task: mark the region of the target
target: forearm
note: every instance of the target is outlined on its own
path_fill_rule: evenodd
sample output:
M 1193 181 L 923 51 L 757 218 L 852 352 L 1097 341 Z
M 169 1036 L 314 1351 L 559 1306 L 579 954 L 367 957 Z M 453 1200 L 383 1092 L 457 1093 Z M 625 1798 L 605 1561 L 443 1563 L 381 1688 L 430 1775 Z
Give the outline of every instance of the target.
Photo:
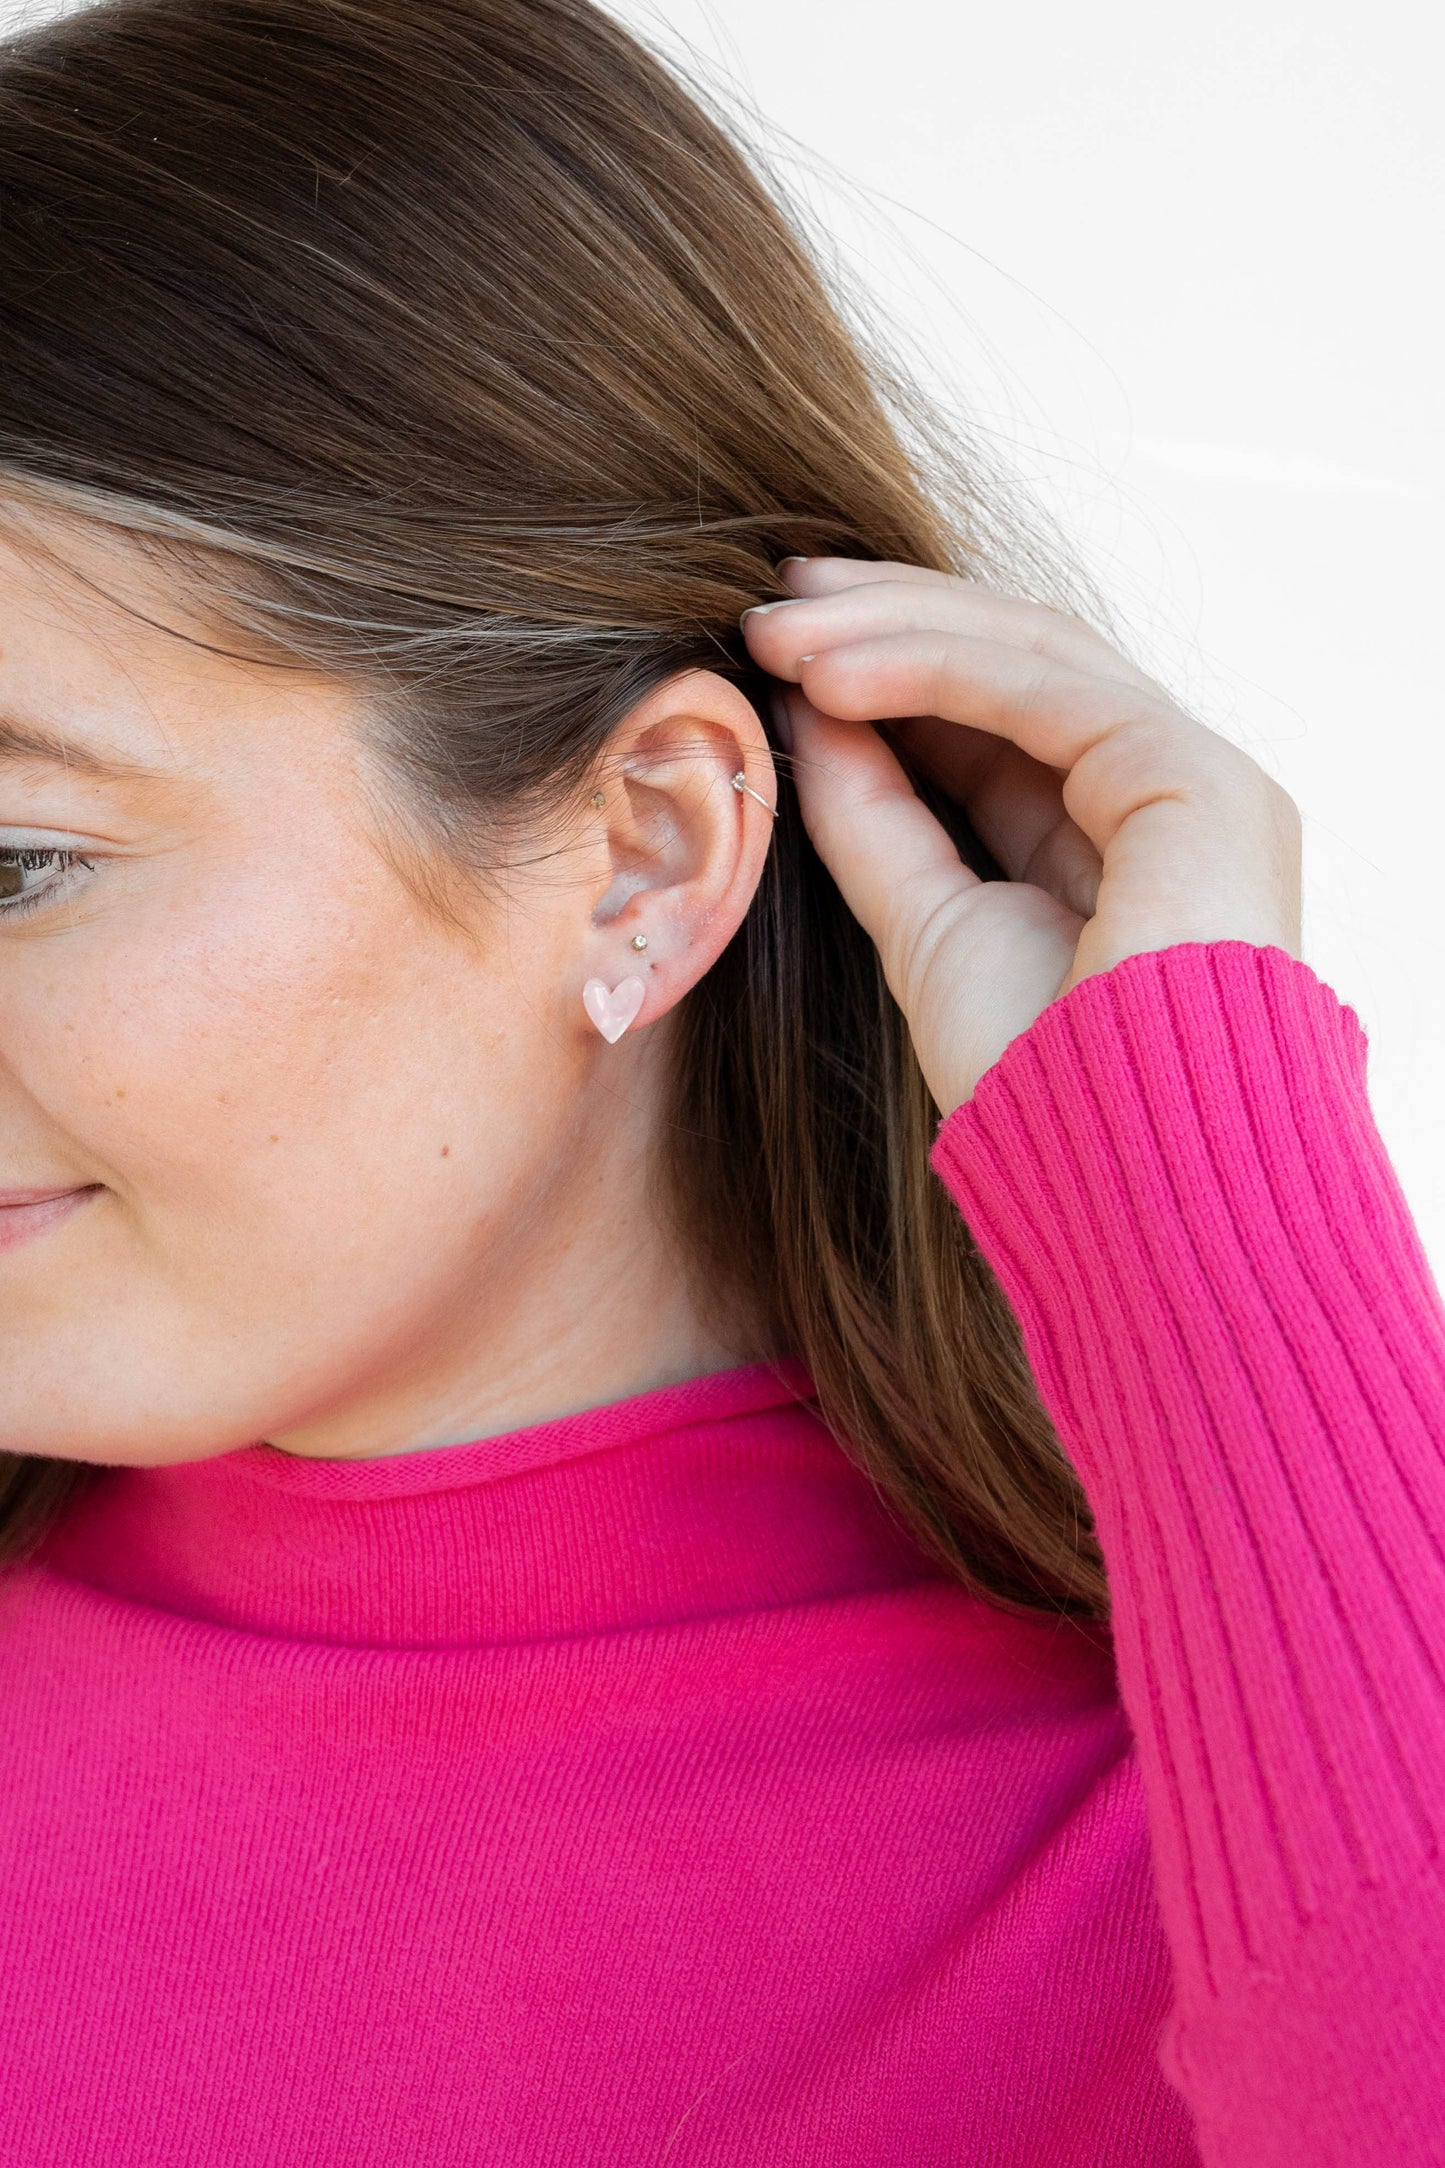
M 1040 1392 L 1089 1495 L 1111 1580 L 1120 1689 L 1137 1738 L 1179 1995 L 1165 2065 L 1190 2096 L 1211 2162 L 1278 2160 L 1433 2160 L 1445 2125 L 1445 2069 L 1417 2003 L 1432 1963 L 1445 1967 L 1439 1872 L 1445 1718 L 1437 1624 L 1445 1609 L 1445 1313 L 1367 1103 L 1364 1034 L 1333 992 L 1282 950 L 1223 941 L 1142 953 L 1080 984 L 1022 1034 L 939 1132 L 933 1159 L 1016 1310 Z M 1407 2050 L 1380 2094 L 1377 2009 L 1400 1994 L 1390 2037 Z M 1403 1917 L 1420 1947 L 1392 1955 Z

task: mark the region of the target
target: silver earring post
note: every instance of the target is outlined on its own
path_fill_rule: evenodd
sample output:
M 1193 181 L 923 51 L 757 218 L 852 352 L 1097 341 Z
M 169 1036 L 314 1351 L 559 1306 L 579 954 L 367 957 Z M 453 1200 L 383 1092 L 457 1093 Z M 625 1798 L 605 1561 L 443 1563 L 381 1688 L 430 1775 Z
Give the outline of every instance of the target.
M 768 805 L 767 801 L 746 781 L 744 771 L 738 771 L 731 777 L 732 785 L 738 792 L 746 791 L 768 810 L 775 820 L 778 816 L 777 809 Z

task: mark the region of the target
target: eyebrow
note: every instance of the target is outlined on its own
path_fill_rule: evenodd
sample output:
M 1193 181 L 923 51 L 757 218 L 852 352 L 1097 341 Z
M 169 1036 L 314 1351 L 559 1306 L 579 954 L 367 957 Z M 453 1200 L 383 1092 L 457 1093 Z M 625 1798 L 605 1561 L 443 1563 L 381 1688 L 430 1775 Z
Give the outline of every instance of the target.
M 55 733 L 0 716 L 0 761 L 39 761 L 63 767 L 67 772 L 94 780 L 116 782 L 155 778 L 155 771 L 119 754 L 105 753 Z

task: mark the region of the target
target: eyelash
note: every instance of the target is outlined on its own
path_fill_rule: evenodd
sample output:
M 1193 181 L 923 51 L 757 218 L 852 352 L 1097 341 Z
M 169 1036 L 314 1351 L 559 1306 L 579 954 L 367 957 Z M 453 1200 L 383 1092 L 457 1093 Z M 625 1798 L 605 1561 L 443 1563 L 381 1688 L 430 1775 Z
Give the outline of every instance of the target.
M 24 872 L 41 871 L 47 866 L 54 866 L 65 876 L 76 867 L 93 872 L 93 863 L 76 852 L 57 848 L 25 848 L 0 845 L 0 867 L 17 866 Z M 72 883 L 63 878 L 34 890 L 23 890 L 9 897 L 0 897 L 0 919 L 25 917 L 46 906 L 68 890 Z

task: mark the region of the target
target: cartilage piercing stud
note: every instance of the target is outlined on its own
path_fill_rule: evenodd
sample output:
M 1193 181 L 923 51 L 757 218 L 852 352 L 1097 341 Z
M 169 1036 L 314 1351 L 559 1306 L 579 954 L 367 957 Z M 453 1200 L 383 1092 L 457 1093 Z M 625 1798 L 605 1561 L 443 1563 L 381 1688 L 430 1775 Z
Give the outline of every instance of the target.
M 594 808 L 601 808 L 606 804 L 605 792 L 599 789 L 592 794 L 591 803 Z
M 738 771 L 731 777 L 732 785 L 739 792 L 746 791 L 768 810 L 775 820 L 778 816 L 776 808 L 769 806 L 766 800 L 747 782 L 743 771 Z
M 646 934 L 638 933 L 632 936 L 630 944 L 635 950 L 645 950 L 649 944 Z

